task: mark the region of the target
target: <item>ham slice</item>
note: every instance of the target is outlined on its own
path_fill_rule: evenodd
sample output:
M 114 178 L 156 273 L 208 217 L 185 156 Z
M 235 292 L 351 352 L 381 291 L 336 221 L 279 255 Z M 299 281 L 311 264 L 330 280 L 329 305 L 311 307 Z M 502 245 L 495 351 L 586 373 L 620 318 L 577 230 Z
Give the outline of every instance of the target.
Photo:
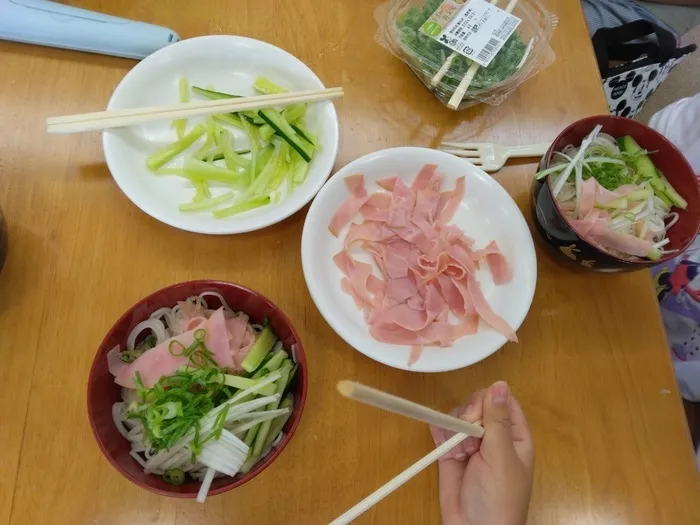
M 182 367 L 187 366 L 189 359 L 184 356 L 175 356 L 170 351 L 170 342 L 176 341 L 186 348 L 193 344 L 195 330 L 191 330 L 167 340 L 145 352 L 133 362 L 120 369 L 115 379 L 116 384 L 129 388 L 135 388 L 134 380 L 136 372 L 139 373 L 146 389 L 153 386 L 161 377 L 171 375 Z M 208 319 L 196 328 L 206 330 L 204 341 L 205 346 L 213 353 L 213 358 L 221 368 L 235 368 L 229 341 L 229 334 L 223 312 L 223 307 L 213 313 Z
M 349 224 L 352 219 L 359 211 L 369 198 L 364 185 L 364 175 L 353 175 L 345 178 L 345 183 L 351 195 L 334 214 L 328 227 L 330 232 L 337 237 L 342 229 Z
M 362 310 L 371 335 L 380 342 L 411 346 L 409 364 L 413 364 L 426 346 L 449 346 L 457 339 L 477 332 L 480 320 L 513 341 L 518 341 L 514 331 L 489 305 L 475 276 L 479 262 L 485 262 L 495 283 L 501 285 L 510 281 L 513 277 L 510 265 L 494 240 L 482 249 L 475 249 L 475 242 L 456 226 L 449 224 L 465 195 L 465 177 L 458 178 L 454 190 L 440 191 L 444 176 L 437 173 L 437 165 L 425 165 L 409 187 L 400 177 L 390 176 L 376 182 L 384 190 L 368 194 L 361 175 L 354 175 L 345 181 L 350 196 L 334 214 L 329 228 L 335 236 L 350 222 L 344 241 L 345 249 L 334 256 L 334 260 L 342 274 L 341 289 L 352 297 L 358 308 Z M 350 253 L 361 249 L 372 257 L 379 272 L 374 271 L 373 265 L 356 260 Z M 361 223 L 350 223 L 358 213 L 364 219 Z M 450 321 L 450 314 L 458 322 Z

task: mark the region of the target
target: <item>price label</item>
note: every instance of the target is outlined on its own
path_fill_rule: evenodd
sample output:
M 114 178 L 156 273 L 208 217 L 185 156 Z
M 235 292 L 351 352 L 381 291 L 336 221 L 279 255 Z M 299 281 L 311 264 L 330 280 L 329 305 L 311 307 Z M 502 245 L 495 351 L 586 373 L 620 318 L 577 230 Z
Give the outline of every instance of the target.
M 447 47 L 484 67 L 488 66 L 521 22 L 519 18 L 491 4 L 485 0 L 470 0 L 465 3 L 461 0 L 445 0 L 431 16 L 421 27 L 420 31 L 436 40 Z

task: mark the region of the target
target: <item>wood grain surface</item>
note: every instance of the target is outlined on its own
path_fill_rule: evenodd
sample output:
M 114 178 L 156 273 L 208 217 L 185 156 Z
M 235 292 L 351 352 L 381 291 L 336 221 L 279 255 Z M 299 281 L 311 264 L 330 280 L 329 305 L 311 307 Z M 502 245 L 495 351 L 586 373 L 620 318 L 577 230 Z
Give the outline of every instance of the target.
M 99 110 L 134 61 L 0 41 L 0 201 L 9 224 L 10 254 L 0 278 L 0 523 L 23 524 L 325 524 L 432 449 L 427 427 L 341 398 L 333 389 L 337 379 L 351 378 L 444 411 L 459 404 L 473 391 L 500 379 L 507 380 L 522 403 L 533 430 L 538 456 L 530 520 L 531 524 L 700 524 L 700 485 L 649 274 L 599 275 L 562 268 L 538 248 L 538 285 L 532 309 L 519 332 L 520 344 L 509 344 L 484 362 L 453 373 L 422 375 L 391 369 L 369 360 L 345 344 L 322 319 L 307 293 L 300 265 L 300 237 L 306 210 L 265 231 L 229 237 L 210 237 L 174 230 L 143 214 L 120 193 L 103 162 L 100 135 L 49 136 L 44 133 L 45 116 Z M 277 303 L 292 319 L 307 347 L 310 375 L 308 403 L 296 436 L 277 461 L 252 483 L 201 504 L 156 496 L 134 486 L 116 472 L 100 454 L 85 416 L 86 376 L 97 345 L 115 320 L 138 299 L 170 283 L 197 278 L 226 279 L 257 289 Z M 312 68 L 328 86 L 343 85 L 347 96 L 338 106 L 341 122 L 341 145 L 337 168 L 366 153 L 396 145 L 435 145 L 443 138 L 522 144 L 549 141 L 570 121 L 607 110 L 579 3 L 574 0 L 545 0 L 560 21 L 551 43 L 557 60 L 498 107 L 479 106 L 458 114 L 445 109 L 426 91 L 406 66 L 374 42 L 376 1 L 306 0 L 279 2 L 268 0 L 220 0 L 140 2 L 136 0 L 74 0 L 81 7 L 172 27 L 184 38 L 208 34 L 238 34 L 265 40 L 292 52 Z M 438 524 L 437 470 L 432 467 L 359 519 L 358 524 Z M 495 175 L 528 215 L 528 189 L 535 165 L 513 163 Z

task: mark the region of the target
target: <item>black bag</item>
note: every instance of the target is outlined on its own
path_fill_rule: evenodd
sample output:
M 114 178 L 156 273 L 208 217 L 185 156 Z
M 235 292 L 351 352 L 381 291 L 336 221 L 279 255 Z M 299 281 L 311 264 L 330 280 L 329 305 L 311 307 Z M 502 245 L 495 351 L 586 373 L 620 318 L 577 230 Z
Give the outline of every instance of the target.
M 693 44 L 678 49 L 676 37 L 669 31 L 646 20 L 638 20 L 613 28 L 601 28 L 592 36 L 593 44 L 610 111 L 614 115 L 632 118 L 641 110 L 648 98 L 667 77 L 672 69 L 686 56 L 696 50 L 697 46 Z M 655 35 L 655 41 L 648 39 L 644 41 L 639 40 L 650 35 Z M 611 66 L 611 61 L 620 63 Z

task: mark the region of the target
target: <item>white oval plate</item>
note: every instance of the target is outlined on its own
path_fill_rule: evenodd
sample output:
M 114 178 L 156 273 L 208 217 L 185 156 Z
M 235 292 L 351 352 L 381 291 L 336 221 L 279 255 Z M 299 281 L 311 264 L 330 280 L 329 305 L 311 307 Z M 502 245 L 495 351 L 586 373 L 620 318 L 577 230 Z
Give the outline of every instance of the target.
M 302 238 L 302 262 L 305 279 L 314 302 L 330 326 L 350 345 L 368 357 L 395 368 L 421 372 L 449 371 L 465 367 L 486 358 L 506 343 L 506 338 L 481 322 L 477 333 L 457 340 L 448 348 L 427 347 L 417 362 L 408 367 L 410 347 L 381 343 L 371 336 L 362 314 L 350 297 L 341 290 L 340 282 L 342 275 L 331 258 L 342 249 L 346 228 L 338 239 L 327 228 L 332 215 L 349 195 L 342 179 L 351 174 L 363 173 L 368 191 L 376 191 L 380 188 L 373 182 L 389 175 L 398 175 L 408 183 L 412 182 L 421 167 L 427 163 L 437 164 L 446 177 L 442 188 L 453 188 L 458 176 L 466 176 L 465 196 L 452 221 L 477 242 L 475 247 L 484 247 L 491 239 L 496 241 L 513 269 L 513 280 L 506 285 L 496 286 L 484 264 L 477 274 L 486 299 L 495 311 L 517 330 L 525 318 L 533 299 L 537 274 L 534 244 L 525 219 L 510 195 L 490 176 L 468 162 L 441 151 L 414 147 L 402 147 L 375 152 L 351 162 L 331 177 L 314 200 L 305 221 Z
M 156 176 L 145 166 L 146 157 L 178 138 L 169 121 L 103 132 L 103 145 L 106 161 L 114 179 L 126 196 L 143 211 L 166 224 L 188 231 L 210 234 L 229 234 L 251 231 L 266 227 L 287 218 L 308 203 L 323 185 L 333 168 L 338 151 L 339 135 L 338 117 L 332 101 L 310 104 L 306 118 L 307 127 L 319 135 L 321 147 L 313 159 L 305 182 L 280 202 L 224 219 L 215 219 L 210 212 L 183 213 L 178 210 L 180 203 L 192 201 L 194 190 L 191 184 L 177 176 Z M 185 77 L 194 85 L 240 95 L 253 95 L 252 85 L 257 76 L 262 75 L 291 90 L 321 89 L 325 87 L 316 75 L 297 58 L 283 50 L 267 43 L 239 36 L 205 36 L 182 41 L 166 47 L 149 56 L 134 67 L 124 78 L 113 94 L 106 109 L 116 109 L 173 104 L 179 103 L 179 78 Z M 195 150 L 205 139 L 201 139 L 189 151 Z M 235 131 L 236 138 L 244 136 L 241 132 Z M 188 126 L 193 122 L 203 119 L 190 119 Z M 172 164 L 181 163 L 181 157 Z

